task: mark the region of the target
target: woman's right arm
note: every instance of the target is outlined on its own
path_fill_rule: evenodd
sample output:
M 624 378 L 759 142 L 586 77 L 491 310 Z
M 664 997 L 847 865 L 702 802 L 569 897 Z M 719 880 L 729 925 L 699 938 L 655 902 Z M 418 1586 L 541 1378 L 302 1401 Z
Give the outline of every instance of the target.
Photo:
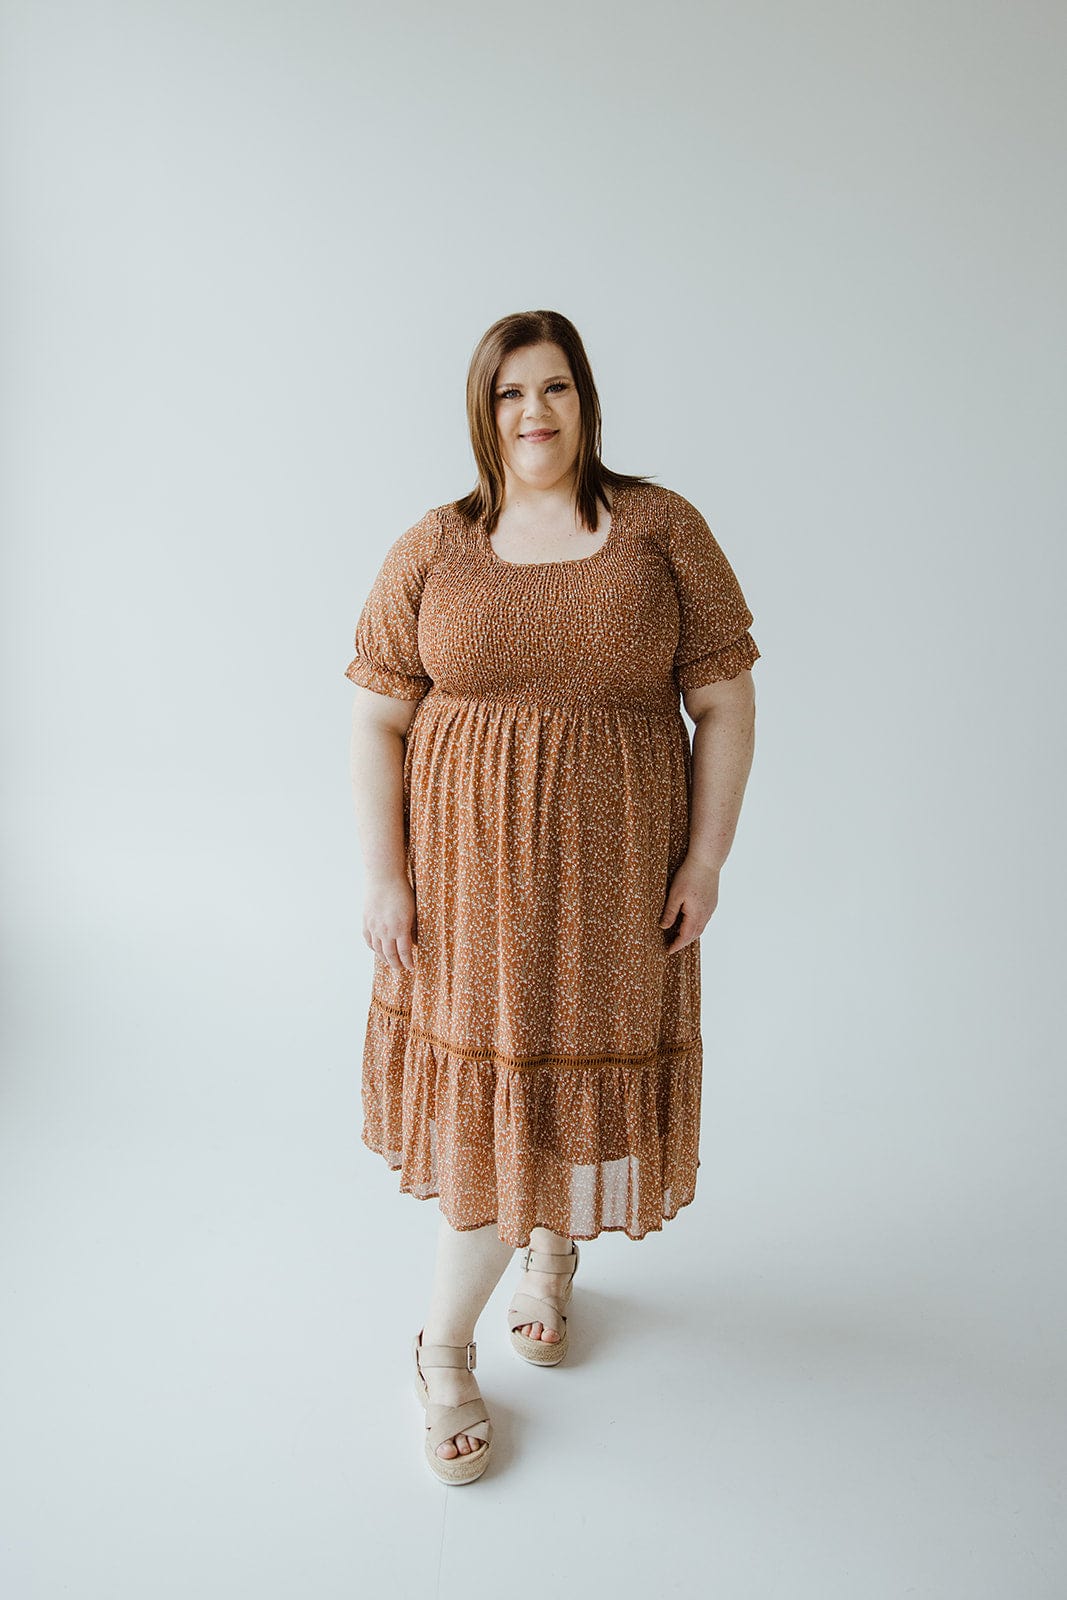
M 416 912 L 414 892 L 407 875 L 403 785 L 405 738 L 419 701 L 401 699 L 354 684 L 350 764 L 353 797 L 364 867 L 363 937 L 368 945 L 396 968 L 414 969 L 413 949 L 416 945 Z

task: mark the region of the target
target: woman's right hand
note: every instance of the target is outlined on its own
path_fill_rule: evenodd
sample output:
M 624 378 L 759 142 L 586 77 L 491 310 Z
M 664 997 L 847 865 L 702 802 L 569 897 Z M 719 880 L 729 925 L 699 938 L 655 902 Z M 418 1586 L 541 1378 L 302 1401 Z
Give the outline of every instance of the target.
M 367 879 L 365 886 L 363 913 L 363 936 L 366 943 L 395 969 L 414 970 L 417 945 L 416 903 L 413 889 L 406 875 Z

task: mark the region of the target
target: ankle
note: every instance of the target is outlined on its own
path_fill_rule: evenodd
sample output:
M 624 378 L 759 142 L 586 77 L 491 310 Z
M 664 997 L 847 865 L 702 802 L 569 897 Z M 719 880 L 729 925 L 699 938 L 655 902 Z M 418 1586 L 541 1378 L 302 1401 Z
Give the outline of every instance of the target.
M 436 1325 L 428 1321 L 423 1328 L 421 1346 L 442 1345 L 465 1348 L 468 1343 L 474 1342 L 474 1330 L 445 1324 Z
M 570 1237 L 559 1235 L 543 1227 L 535 1227 L 531 1230 L 530 1239 L 530 1247 L 537 1253 L 553 1253 L 567 1256 L 572 1253 L 572 1242 Z

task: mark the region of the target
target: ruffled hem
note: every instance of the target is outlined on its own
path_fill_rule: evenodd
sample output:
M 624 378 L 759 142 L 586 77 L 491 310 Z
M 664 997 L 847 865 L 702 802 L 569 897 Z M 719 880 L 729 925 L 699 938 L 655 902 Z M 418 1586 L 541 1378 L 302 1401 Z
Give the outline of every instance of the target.
M 453 1227 L 464 1232 L 495 1221 L 501 1241 L 519 1247 L 529 1244 L 532 1228 L 540 1226 L 581 1241 L 605 1231 L 622 1231 L 635 1240 L 661 1228 L 695 1197 L 698 1156 L 702 1047 L 700 1038 L 634 1058 L 538 1058 L 525 1062 L 484 1052 L 473 1058 L 410 1028 L 407 1016 L 372 999 L 368 1020 L 363 1076 L 364 1144 L 400 1174 L 400 1191 L 420 1199 L 438 1198 L 441 1212 Z
M 741 671 L 751 667 L 760 657 L 760 652 L 751 633 L 746 631 L 740 637 L 719 649 L 675 668 L 674 677 L 679 691 L 686 692 L 708 683 L 728 680 L 737 676 Z
M 368 688 L 378 693 L 401 699 L 421 700 L 432 686 L 432 680 L 427 676 L 406 674 L 385 667 L 358 650 L 356 654 L 344 671 L 344 676 L 354 683 Z

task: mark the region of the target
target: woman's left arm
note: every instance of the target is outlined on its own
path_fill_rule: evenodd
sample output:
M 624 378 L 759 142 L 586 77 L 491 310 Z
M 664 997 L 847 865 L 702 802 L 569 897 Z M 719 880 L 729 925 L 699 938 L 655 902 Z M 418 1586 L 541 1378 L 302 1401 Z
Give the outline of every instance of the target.
M 720 870 L 731 850 L 754 753 L 755 729 L 755 692 L 751 669 L 744 669 L 729 679 L 700 685 L 684 694 L 685 709 L 695 725 L 692 743 L 692 777 L 688 852 L 673 877 L 659 926 L 671 928 L 681 914 L 681 924 L 666 952 L 671 955 L 699 937 L 717 907 Z

